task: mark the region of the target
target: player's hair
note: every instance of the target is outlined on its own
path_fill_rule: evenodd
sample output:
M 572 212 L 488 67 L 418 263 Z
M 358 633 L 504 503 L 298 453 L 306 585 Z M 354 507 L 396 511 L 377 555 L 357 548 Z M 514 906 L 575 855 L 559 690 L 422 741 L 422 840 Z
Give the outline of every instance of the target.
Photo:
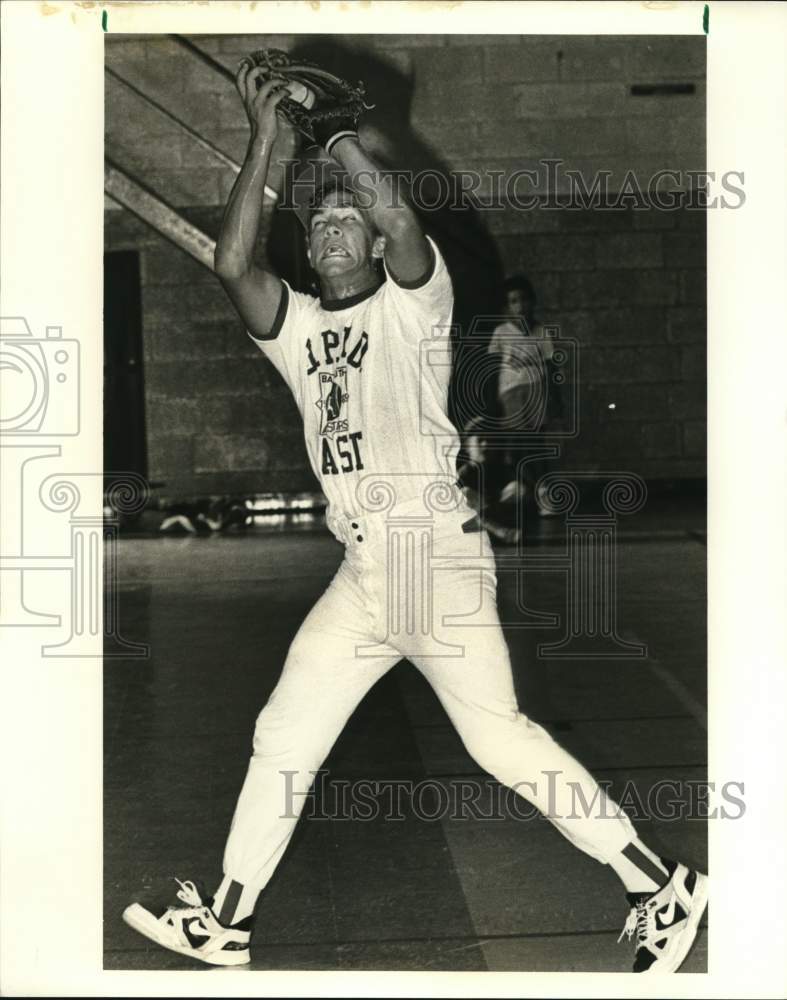
M 357 208 L 356 198 L 354 193 L 347 183 L 339 181 L 337 178 L 333 177 L 316 188 L 308 206 L 307 220 L 307 235 L 310 231 L 312 218 L 316 212 L 320 210 L 325 200 L 331 195 L 337 192 L 347 195 L 353 206 Z
M 512 275 L 505 279 L 502 286 L 503 297 L 510 291 L 520 291 L 535 305 L 537 298 L 534 288 L 532 284 L 525 274 L 520 272 Z

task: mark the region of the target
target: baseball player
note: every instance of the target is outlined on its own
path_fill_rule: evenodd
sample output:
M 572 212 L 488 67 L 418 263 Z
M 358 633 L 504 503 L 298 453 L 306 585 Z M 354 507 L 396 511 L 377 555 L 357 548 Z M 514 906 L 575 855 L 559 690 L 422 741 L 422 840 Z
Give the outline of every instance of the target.
M 453 288 L 439 249 L 360 144 L 354 120 L 329 119 L 316 138 L 347 174 L 350 189 L 324 192 L 311 211 L 306 238 L 307 257 L 319 280 L 319 298 L 296 292 L 275 274 L 252 263 L 273 144 L 283 124 L 275 109 L 286 91 L 275 78 L 258 86 L 259 70 L 243 62 L 236 79 L 252 127 L 247 157 L 229 199 L 216 253 L 216 271 L 254 341 L 289 384 L 301 413 L 309 458 L 329 502 L 327 526 L 346 547 L 344 562 L 292 641 L 279 683 L 259 716 L 253 738 L 253 752 L 227 840 L 221 877 L 211 896 L 203 896 L 192 881 L 179 882 L 178 905 L 157 916 L 135 902 L 123 912 L 126 922 L 161 946 L 210 964 L 223 966 L 247 964 L 255 905 L 287 847 L 312 780 L 361 698 L 404 655 L 428 680 L 478 766 L 531 802 L 580 850 L 614 870 L 627 892 L 630 910 L 622 936 L 636 936 L 635 972 L 675 972 L 688 953 L 706 903 L 707 878 L 679 863 L 663 859 L 640 841 L 629 819 L 576 760 L 518 709 L 507 648 L 497 614 L 494 558 L 486 532 L 462 530 L 474 514 L 454 484 L 458 434 L 446 416 L 448 366 L 419 366 L 419 345 L 451 322 Z M 409 555 L 388 545 L 390 523 L 419 523 L 427 507 L 431 517 L 430 555 L 441 568 L 428 579 L 403 572 Z

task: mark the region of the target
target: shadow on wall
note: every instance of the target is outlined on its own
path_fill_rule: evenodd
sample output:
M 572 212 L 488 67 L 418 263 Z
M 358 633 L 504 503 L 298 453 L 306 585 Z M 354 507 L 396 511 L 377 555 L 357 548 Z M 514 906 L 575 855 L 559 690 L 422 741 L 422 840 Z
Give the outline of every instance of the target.
M 460 336 L 468 331 L 474 317 L 494 312 L 499 297 L 503 276 L 501 259 L 496 244 L 487 231 L 477 210 L 450 204 L 444 188 L 451 169 L 437 151 L 415 133 L 410 123 L 410 111 L 417 80 L 370 52 L 343 45 L 334 38 L 312 39 L 293 46 L 290 57 L 307 59 L 352 82 L 362 80 L 366 85 L 368 99 L 375 107 L 365 114 L 361 130 L 364 144 L 385 169 L 409 171 L 423 175 L 418 192 L 418 204 L 438 206 L 433 210 L 419 212 L 424 228 L 437 242 L 444 256 L 453 281 L 455 297 L 453 322 L 459 327 Z M 454 385 L 458 366 L 472 363 L 469 349 L 455 339 Z M 491 385 L 488 389 L 491 404 L 493 389 Z

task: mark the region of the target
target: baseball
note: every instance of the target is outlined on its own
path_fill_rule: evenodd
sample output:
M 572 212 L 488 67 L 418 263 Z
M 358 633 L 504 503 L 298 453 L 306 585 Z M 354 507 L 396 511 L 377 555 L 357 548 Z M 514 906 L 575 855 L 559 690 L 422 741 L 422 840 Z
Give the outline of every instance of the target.
M 292 81 L 287 86 L 291 99 L 309 109 L 314 105 L 316 97 L 314 92 L 303 84 L 297 81 Z

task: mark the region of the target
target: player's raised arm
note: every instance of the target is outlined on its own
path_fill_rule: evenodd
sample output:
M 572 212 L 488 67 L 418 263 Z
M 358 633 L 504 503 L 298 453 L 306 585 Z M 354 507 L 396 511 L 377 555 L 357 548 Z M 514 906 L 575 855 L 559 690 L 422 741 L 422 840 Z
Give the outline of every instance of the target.
M 325 149 L 347 171 L 351 185 L 355 190 L 359 205 L 367 210 L 375 228 L 385 237 L 385 257 L 390 273 L 401 283 L 418 283 L 427 276 L 433 265 L 432 252 L 414 211 L 396 188 L 392 178 L 384 173 L 364 149 L 354 129 L 343 129 L 324 138 Z
M 283 291 L 282 281 L 273 273 L 254 264 L 253 256 L 262 214 L 264 191 L 269 169 L 271 153 L 278 133 L 279 123 L 276 107 L 287 92 L 280 79 L 267 80 L 257 91 L 257 79 L 261 72 L 244 61 L 237 72 L 236 83 L 248 116 L 251 132 L 246 158 L 229 198 L 215 252 L 215 271 L 247 327 L 254 336 L 265 338 L 271 333 Z

